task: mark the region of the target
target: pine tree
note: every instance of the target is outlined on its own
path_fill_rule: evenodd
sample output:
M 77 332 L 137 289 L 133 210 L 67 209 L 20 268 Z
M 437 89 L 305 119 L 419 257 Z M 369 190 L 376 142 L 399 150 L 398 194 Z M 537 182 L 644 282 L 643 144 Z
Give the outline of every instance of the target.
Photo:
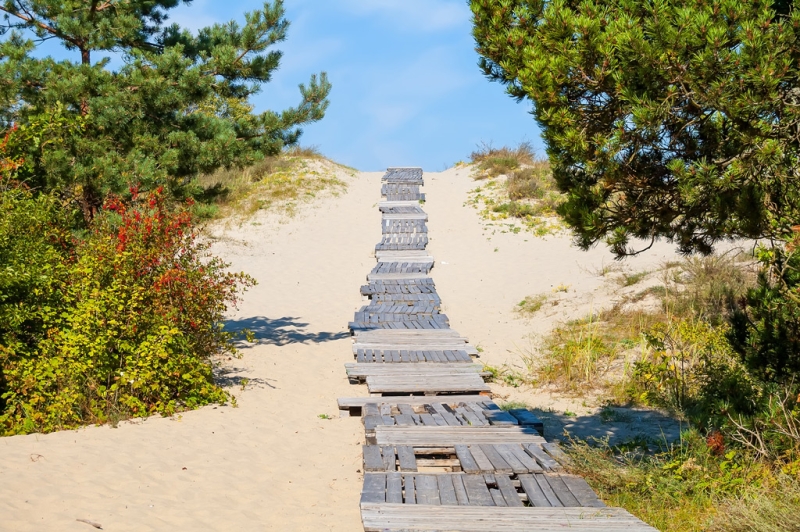
M 651 242 L 660 237 L 676 242 L 680 251 L 710 253 L 715 243 L 728 238 L 784 238 L 800 220 L 800 85 L 800 13 L 791 2 L 720 0 L 711 1 L 557 0 L 471 0 L 475 38 L 483 72 L 491 79 L 505 84 L 511 97 L 530 100 L 545 141 L 556 181 L 569 198 L 560 210 L 584 249 L 604 240 L 619 257 L 637 252 L 630 240 L 635 237 Z
M 323 118 L 331 86 L 325 74 L 312 76 L 307 86 L 300 85 L 301 100 L 299 106 L 278 112 L 254 113 L 249 100 L 278 68 L 282 53 L 271 48 L 286 38 L 288 23 L 281 0 L 265 3 L 262 9 L 246 14 L 243 26 L 233 22 L 211 26 L 193 34 L 167 22 L 168 11 L 178 5 L 179 0 L 3 0 L 0 9 L 5 14 L 0 32 L 4 37 L 0 49 L 0 130 L 18 124 L 17 147 L 26 162 L 18 173 L 32 188 L 55 192 L 79 205 L 85 219 L 91 219 L 108 192 L 123 192 L 133 184 L 145 189 L 164 184 L 178 196 L 194 176 L 220 168 L 245 165 L 297 142 L 301 132 L 300 126 Z M 55 39 L 77 55 L 75 61 L 33 57 L 37 44 Z M 96 60 L 99 52 L 113 52 L 125 60 L 121 67 L 112 70 L 107 59 Z

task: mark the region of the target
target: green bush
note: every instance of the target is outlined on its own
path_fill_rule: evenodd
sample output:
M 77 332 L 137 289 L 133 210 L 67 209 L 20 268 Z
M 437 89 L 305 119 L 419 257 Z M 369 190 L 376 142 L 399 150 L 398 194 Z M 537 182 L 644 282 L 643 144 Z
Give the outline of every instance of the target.
M 727 327 L 714 327 L 700 319 L 671 319 L 658 324 L 645 333 L 649 349 L 647 355 L 635 364 L 631 386 L 641 391 L 636 398 L 642 403 L 663 407 L 686 414 L 701 427 L 722 424 L 727 413 L 753 414 L 761 396 L 760 386 L 747 372 L 738 360 L 726 339 Z
M 785 247 L 763 248 L 759 250 L 759 259 L 763 266 L 758 278 L 757 286 L 749 290 L 731 319 L 732 328 L 730 339 L 733 346 L 750 369 L 763 380 L 784 382 L 793 380 L 800 376 L 800 256 L 796 248 L 800 240 L 796 235 Z
M 51 327 L 59 318 L 59 314 L 64 305 L 64 290 L 67 285 L 69 266 L 73 259 L 74 247 L 70 233 L 64 229 L 66 222 L 64 212 L 54 198 L 46 195 L 35 197 L 28 191 L 10 186 L 8 182 L 2 182 L 0 192 L 0 413 L 5 411 L 9 384 L 6 365 L 3 361 L 12 356 L 25 359 L 37 357 L 39 344 L 47 339 Z
M 43 432 L 157 413 L 168 415 L 180 410 L 229 399 L 228 394 L 213 382 L 212 367 L 216 355 L 235 353 L 230 334 L 223 331 L 220 323 L 227 305 L 235 303 L 239 291 L 254 282 L 242 274 L 225 273 L 226 264 L 208 254 L 207 245 L 198 242 L 188 208 L 169 209 L 162 189 L 141 198 L 133 188 L 130 203 L 111 196 L 83 239 L 67 237 L 50 196 L 36 197 L 20 188 L 3 191 L 0 230 L 0 269 L 20 271 L 15 277 L 3 275 L 1 305 L 5 317 L 0 358 L 2 405 L 0 432 L 7 434 Z M 19 258 L 21 250 L 34 249 L 37 255 L 23 263 Z M 12 297 L 28 290 L 21 304 Z

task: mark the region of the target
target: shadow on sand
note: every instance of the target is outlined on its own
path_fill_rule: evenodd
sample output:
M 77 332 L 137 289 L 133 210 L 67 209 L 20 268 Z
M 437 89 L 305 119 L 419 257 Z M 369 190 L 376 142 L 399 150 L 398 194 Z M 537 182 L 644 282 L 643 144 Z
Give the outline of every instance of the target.
M 246 388 L 261 388 L 268 387 L 276 390 L 276 386 L 270 383 L 270 381 L 276 382 L 271 379 L 245 376 L 251 371 L 247 368 L 238 367 L 232 366 L 227 366 L 214 369 L 214 382 L 224 388 L 235 387 L 239 387 L 243 390 Z
M 635 440 L 657 447 L 669 445 L 679 439 L 681 431 L 686 429 L 689 425 L 657 411 L 638 408 L 618 407 L 605 407 L 595 414 L 573 415 L 535 408 L 530 408 L 543 422 L 546 439 L 567 439 L 568 435 L 582 440 L 603 439 L 608 438 L 609 444 L 616 445 Z
M 228 320 L 225 323 L 225 330 L 232 332 L 240 332 L 249 329 L 253 334 L 255 340 L 252 344 L 241 339 L 236 346 L 240 348 L 248 348 L 254 345 L 260 345 L 264 344 L 282 346 L 297 343 L 320 343 L 348 338 L 350 336 L 349 332 L 310 332 L 306 330 L 309 324 L 301 321 L 296 317 L 269 318 L 260 316 Z

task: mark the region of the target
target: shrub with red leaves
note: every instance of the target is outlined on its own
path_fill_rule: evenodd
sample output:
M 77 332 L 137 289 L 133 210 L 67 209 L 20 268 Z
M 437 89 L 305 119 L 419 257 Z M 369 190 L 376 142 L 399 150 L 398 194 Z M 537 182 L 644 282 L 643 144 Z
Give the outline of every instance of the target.
M 717 456 L 722 456 L 725 452 L 725 443 L 723 435 L 719 430 L 712 430 L 707 436 L 706 441 L 709 451 L 713 454 Z
M 36 354 L 8 352 L 1 356 L 5 407 L 0 416 L 0 427 L 7 433 L 46 431 L 154 413 L 167 414 L 230 398 L 211 378 L 214 356 L 235 353 L 232 336 L 222 330 L 221 321 L 228 306 L 235 305 L 240 292 L 255 282 L 246 275 L 226 272 L 226 264 L 210 254 L 206 243 L 200 242 L 187 207 L 171 207 L 161 189 L 141 196 L 134 188 L 129 202 L 115 196 L 106 200 L 102 214 L 94 220 L 87 238 L 74 242 L 74 251 L 63 257 L 68 272 L 59 288 L 63 293 L 59 309 L 49 314 Z

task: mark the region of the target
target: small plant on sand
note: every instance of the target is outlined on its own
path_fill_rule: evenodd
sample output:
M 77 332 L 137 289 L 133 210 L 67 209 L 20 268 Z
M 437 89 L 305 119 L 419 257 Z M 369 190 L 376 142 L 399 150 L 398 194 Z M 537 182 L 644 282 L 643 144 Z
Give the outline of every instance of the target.
M 501 174 L 507 174 L 511 171 L 520 167 L 534 162 L 535 156 L 530 142 L 522 142 L 515 148 L 504 147 L 500 148 L 495 148 L 489 143 L 481 143 L 476 151 L 473 151 L 470 156 L 470 160 L 473 164 L 477 164 L 480 172 L 479 177 L 495 177 Z
M 519 302 L 515 308 L 515 311 L 522 316 L 529 317 L 538 312 L 547 301 L 549 297 L 548 294 L 537 294 L 539 295 L 526 296 L 523 300 Z
M 628 287 L 637 284 L 646 278 L 650 273 L 649 271 L 642 271 L 638 272 L 630 273 L 625 272 L 620 275 L 617 279 L 617 283 L 622 287 Z
M 594 318 L 583 322 L 572 322 L 554 330 L 545 338 L 543 348 L 546 357 L 537 372 L 539 378 L 544 382 L 558 385 L 566 390 L 576 390 L 584 387 L 598 385 L 597 380 L 607 369 L 615 354 L 613 347 L 606 342 L 601 333 L 600 327 Z

